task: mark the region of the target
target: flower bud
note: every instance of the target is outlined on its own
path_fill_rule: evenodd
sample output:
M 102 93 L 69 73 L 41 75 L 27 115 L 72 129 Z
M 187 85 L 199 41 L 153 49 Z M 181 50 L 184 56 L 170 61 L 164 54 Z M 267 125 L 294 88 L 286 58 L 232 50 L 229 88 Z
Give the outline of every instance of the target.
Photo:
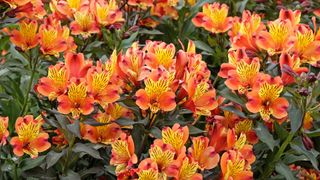
M 302 139 L 304 145 L 307 150 L 311 150 L 314 146 L 314 144 L 312 140 L 307 136 L 304 135 Z

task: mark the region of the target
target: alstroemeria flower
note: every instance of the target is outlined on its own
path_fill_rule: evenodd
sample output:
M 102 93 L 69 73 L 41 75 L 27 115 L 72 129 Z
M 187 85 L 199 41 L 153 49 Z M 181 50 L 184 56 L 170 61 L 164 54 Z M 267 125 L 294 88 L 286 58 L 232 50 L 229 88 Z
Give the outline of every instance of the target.
M 284 85 L 294 83 L 295 81 L 295 77 L 291 74 L 290 74 L 283 70 L 283 69 L 287 68 L 291 68 L 292 71 L 298 75 L 299 75 L 304 72 L 308 72 L 308 68 L 306 67 L 300 67 L 301 63 L 300 59 L 299 57 L 295 55 L 291 56 L 287 53 L 286 54 L 285 52 L 281 54 L 279 60 L 280 67 L 282 71 L 281 77 L 284 84 Z M 283 67 L 286 65 L 288 67 Z
M 98 23 L 104 26 L 107 26 L 112 24 L 119 23 L 123 22 L 124 20 L 122 17 L 122 10 L 121 12 L 118 8 L 117 2 L 115 0 L 111 0 L 107 2 L 106 1 L 96 0 L 94 1 L 91 2 L 91 3 L 94 9 L 95 15 Z
M 74 13 L 74 21 L 70 23 L 70 25 L 71 33 L 74 35 L 81 35 L 85 38 L 89 37 L 92 34 L 101 32 L 94 18 L 94 16 L 91 12 L 87 11 L 78 11 Z
M 143 89 L 138 90 L 135 95 L 136 95 L 136 103 L 141 109 L 145 110 L 149 109 L 153 112 L 151 113 L 156 113 L 160 110 L 167 111 L 172 111 L 176 106 L 175 97 L 175 93 L 171 90 L 170 86 L 172 81 L 166 71 L 157 71 L 152 74 L 147 78 L 144 80 L 145 88 Z
M 184 87 L 184 91 L 187 91 L 188 97 L 185 103 L 183 103 L 183 106 L 190 110 L 194 112 L 195 115 L 200 115 L 209 116 L 211 115 L 211 111 L 216 108 L 218 104 L 215 98 L 216 98 L 216 94 L 215 89 L 211 88 L 209 84 L 205 81 L 197 83 L 196 79 L 195 78 L 191 78 L 182 86 Z
M 222 173 L 222 178 L 225 179 L 253 179 L 253 172 L 251 172 L 250 167 L 250 165 L 246 164 L 246 162 L 241 153 L 237 151 L 233 150 L 230 150 L 222 154 L 220 165 Z
M 121 132 L 121 127 L 117 124 L 113 122 L 114 120 L 111 116 L 110 114 L 103 113 L 99 113 L 93 117 L 100 123 L 105 123 L 105 125 L 97 126 L 93 126 L 86 124 L 81 124 L 81 134 L 83 138 L 88 140 L 93 143 L 97 143 L 99 142 L 105 144 L 109 144 L 116 140 L 120 137 L 122 130 Z
M 114 51 L 111 56 L 109 61 L 104 66 L 99 62 L 98 62 L 96 67 L 90 69 L 87 74 L 88 91 L 90 92 L 95 101 L 96 102 L 102 105 L 105 105 L 109 103 L 113 103 L 114 102 L 120 98 L 120 94 L 119 96 L 120 91 L 119 87 L 117 85 L 111 84 L 111 79 L 114 75 L 116 70 L 117 56 L 116 51 Z
M 282 20 L 289 20 L 293 26 L 295 26 L 299 24 L 300 22 L 301 12 L 302 11 L 298 10 L 293 11 L 289 9 L 281 9 L 279 13 L 279 19 Z
M 84 54 L 80 53 L 76 54 L 77 53 L 65 53 L 64 57 L 65 61 L 65 66 L 68 72 L 69 76 L 69 80 L 75 80 L 84 79 L 86 76 L 88 71 L 91 67 L 92 65 L 92 61 L 84 59 Z
M 228 88 L 232 90 L 237 90 L 239 93 L 244 94 L 251 90 L 258 77 L 260 68 L 260 63 L 258 58 L 255 58 L 251 59 L 246 59 L 239 62 L 237 62 L 235 70 L 229 70 L 227 79 L 225 83 Z M 248 60 L 252 62 L 247 62 L 244 60 Z
M 252 120 L 246 119 L 245 119 L 236 123 L 234 129 L 235 127 L 235 131 L 236 135 L 240 136 L 242 132 L 243 133 L 245 134 L 247 139 L 249 143 L 254 144 L 256 144 L 259 140 L 254 129 L 253 128 L 253 124 Z
M 38 24 L 36 20 L 23 20 L 17 24 L 19 24 L 19 30 L 13 30 L 10 34 L 10 41 L 20 48 L 24 51 L 28 50 L 37 46 L 38 42 L 37 36 Z
M 174 60 L 175 52 L 175 46 L 172 44 L 167 44 L 163 42 L 157 41 L 147 41 L 144 50 L 147 51 L 146 58 L 146 65 L 154 69 L 159 68 L 157 67 L 161 66 L 168 70 L 171 67 L 175 64 L 175 58 Z
M 174 177 L 175 179 L 184 180 L 190 180 L 188 179 L 197 180 L 202 180 L 203 178 L 201 174 L 199 173 L 197 173 L 199 166 L 197 162 L 193 162 L 191 158 L 185 157 L 184 158 L 176 160 L 169 168 L 168 172 L 168 176 L 170 177 Z
M 256 38 L 256 42 L 259 48 L 266 50 L 270 55 L 278 54 L 284 51 L 287 51 L 294 46 L 295 39 L 293 35 L 293 26 L 289 20 L 276 20 L 268 23 L 268 25 L 269 31 L 262 31 L 258 34 Z
M 175 155 L 175 151 L 173 147 L 169 144 L 167 144 L 163 143 L 163 141 L 159 139 L 156 139 L 151 147 L 149 151 L 150 157 L 157 165 L 160 173 L 166 173 L 167 169 L 169 166 L 174 160 Z
M 37 157 L 39 152 L 43 152 L 45 151 L 51 147 L 51 145 L 48 141 L 49 135 L 41 130 L 41 127 L 43 122 L 41 120 L 33 119 L 33 115 L 28 115 L 24 117 L 20 117 L 16 120 L 15 129 L 18 135 L 18 136 L 13 137 L 10 142 L 10 143 L 13 147 L 13 151 L 15 155 L 21 157 L 25 153 L 29 155 L 33 158 Z
M 283 89 L 283 85 L 280 77 L 277 77 L 273 78 L 269 76 L 266 76 L 265 80 L 261 84 L 256 87 L 254 87 L 252 91 L 247 94 L 248 100 L 246 104 L 247 109 L 251 112 L 253 113 L 257 113 L 259 112 L 263 120 L 267 121 L 270 119 L 270 115 L 272 115 L 277 118 L 280 119 L 286 117 L 288 113 L 286 111 L 289 106 L 289 105 L 288 101 L 284 98 L 279 96 L 281 93 Z
M 72 113 L 72 117 L 78 118 L 80 114 L 87 115 L 91 113 L 94 109 L 93 105 L 94 101 L 93 97 L 88 96 L 87 88 L 84 83 L 84 82 L 77 84 L 73 82 L 72 82 L 68 89 L 67 95 L 62 95 L 57 98 L 58 104 L 58 111 L 63 114 L 67 114 Z
M 236 20 L 238 19 L 234 18 L 235 23 L 234 21 L 231 31 L 229 32 L 229 36 L 231 36 L 231 43 L 232 47 L 237 49 L 244 48 L 248 51 L 254 52 L 258 52 L 260 50 L 259 49 L 254 38 L 260 31 L 265 30 L 265 26 L 261 20 L 261 17 L 257 14 L 249 12 L 251 11 L 245 10 L 242 14 L 241 20 Z
M 202 170 L 207 169 L 211 169 L 217 166 L 217 165 L 219 161 L 219 155 L 212 146 L 208 146 L 209 144 L 209 140 L 208 138 L 203 136 L 198 136 L 200 137 L 193 137 L 192 140 L 192 145 L 188 150 L 188 151 L 193 159 L 198 163 L 200 169 Z
M 0 115 L 0 146 L 5 145 L 7 143 L 7 139 L 9 135 L 8 126 L 8 121 L 9 121 L 8 117 L 1 117 Z
M 161 179 L 158 170 L 157 163 L 155 163 L 152 159 L 148 158 L 140 162 L 139 166 L 138 167 L 137 173 L 139 177 L 139 180 L 157 180 Z
M 207 3 L 203 5 L 203 10 L 196 15 L 192 20 L 193 23 L 198 27 L 202 27 L 206 29 L 208 31 L 214 33 L 223 33 L 227 31 L 231 28 L 232 24 L 232 17 L 227 17 L 229 8 L 226 4 L 215 3 L 211 4 Z
M 168 127 L 163 128 L 162 133 L 162 139 L 163 143 L 171 145 L 175 150 L 178 155 L 180 152 L 184 152 L 186 150 L 184 146 L 189 137 L 189 130 L 187 126 L 181 127 L 180 126 L 177 122 L 172 128 Z
M 118 173 L 122 170 L 123 167 L 127 168 L 132 166 L 132 165 L 137 163 L 138 160 L 136 154 L 134 153 L 135 147 L 134 149 L 134 144 L 133 140 L 131 136 L 127 136 L 124 132 L 123 134 L 121 134 L 120 138 L 112 143 L 112 153 L 110 163 L 111 165 L 115 165 L 117 166 L 116 173 Z
M 76 47 L 73 41 L 73 37 L 69 37 L 70 30 L 65 26 L 61 27 L 60 21 L 57 20 L 52 17 L 47 17 L 45 20 L 44 24 L 41 25 L 39 29 L 39 38 L 40 50 L 41 50 L 43 54 L 53 55 L 58 56 L 60 52 L 62 52 L 68 50 L 70 51 L 75 49 Z
M 120 71 L 120 76 L 127 80 L 134 85 L 137 86 L 139 85 L 140 81 L 147 77 L 150 72 L 150 68 L 148 68 L 145 64 L 145 55 L 144 51 L 140 50 L 137 42 L 136 42 L 131 45 L 131 46 L 126 52 L 122 58 L 119 58 L 118 63 L 118 71 Z
M 36 88 L 37 92 L 44 96 L 48 97 L 49 100 L 52 101 L 56 99 L 60 95 L 64 94 L 67 88 L 68 80 L 68 72 L 62 63 L 58 63 L 58 64 L 49 67 L 47 77 L 42 77 L 39 81 L 39 82 L 36 86 Z

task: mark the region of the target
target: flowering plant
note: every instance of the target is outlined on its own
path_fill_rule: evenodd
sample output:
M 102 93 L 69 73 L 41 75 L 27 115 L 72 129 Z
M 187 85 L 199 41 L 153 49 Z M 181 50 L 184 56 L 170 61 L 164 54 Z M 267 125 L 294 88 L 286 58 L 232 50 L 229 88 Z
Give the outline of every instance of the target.
M 320 8 L 320 4 L 309 0 L 291 1 L 224 1 L 214 2 L 206 0 L 169 1 L 135 0 L 122 1 L 118 0 L 0 0 L 2 14 L 0 18 L 0 172 L 0 179 L 21 179 L 26 178 L 49 179 L 120 179 L 161 180 L 169 179 L 186 180 L 211 179 L 319 179 L 320 125 Z

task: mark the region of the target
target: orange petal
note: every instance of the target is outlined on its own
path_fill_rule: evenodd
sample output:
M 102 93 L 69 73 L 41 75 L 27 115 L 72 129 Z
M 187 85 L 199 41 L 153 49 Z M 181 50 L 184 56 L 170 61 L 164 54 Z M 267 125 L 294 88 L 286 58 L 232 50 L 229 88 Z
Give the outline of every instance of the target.
M 68 96 L 64 95 L 61 96 L 60 95 L 57 99 L 58 103 L 58 108 L 57 108 L 60 113 L 64 114 L 68 114 L 70 113 L 72 108 L 72 104 Z
M 143 89 L 141 89 L 137 91 L 135 95 L 136 95 L 136 103 L 141 109 L 146 110 L 149 108 L 150 99 L 149 98 L 145 90 Z
M 260 110 L 262 106 L 260 98 L 256 92 L 250 92 L 247 94 L 248 100 L 248 102 L 246 104 L 247 109 L 251 112 L 254 113 L 258 113 Z
M 214 148 L 212 147 L 208 147 L 208 149 L 207 147 L 203 153 L 202 153 L 201 157 L 200 162 L 204 162 L 200 164 L 203 164 L 205 169 L 209 169 L 208 170 L 213 168 L 216 167 L 219 162 L 219 154 L 215 152 Z
M 12 146 L 13 147 L 13 151 L 15 155 L 20 157 L 23 156 L 24 152 L 23 151 L 23 142 L 21 142 L 17 136 L 15 137 L 13 137 L 10 142 L 10 143 Z
M 30 141 L 30 145 L 28 145 L 32 148 L 34 148 L 39 152 L 43 152 L 47 150 L 51 147 L 51 145 L 48 141 L 49 135 L 46 133 L 40 133 L 38 137 L 31 142 Z
M 286 117 L 288 113 L 287 112 L 287 108 L 289 107 L 289 103 L 288 102 L 285 98 L 281 97 L 279 98 L 278 98 L 272 102 L 270 109 L 272 110 L 272 115 L 277 118 L 280 119 Z
M 94 105 L 93 107 L 94 101 L 94 99 L 90 97 L 88 97 L 81 103 L 80 110 L 81 108 L 81 112 L 83 115 L 87 115 L 90 114 L 94 109 Z
M 70 77 L 74 77 L 79 78 L 81 69 L 83 68 L 84 64 L 84 55 L 81 53 L 77 54 L 71 53 L 67 53 L 65 56 L 65 62 L 68 72 L 69 70 Z
M 160 108 L 164 111 L 172 111 L 176 106 L 175 98 L 175 94 L 172 92 L 166 92 L 162 94 L 159 98 L 159 102 Z

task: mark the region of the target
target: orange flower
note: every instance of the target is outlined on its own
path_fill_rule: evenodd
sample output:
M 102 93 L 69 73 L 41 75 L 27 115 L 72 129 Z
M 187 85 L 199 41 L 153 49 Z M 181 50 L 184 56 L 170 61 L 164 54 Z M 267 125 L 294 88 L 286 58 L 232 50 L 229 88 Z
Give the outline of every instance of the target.
M 154 69 L 155 69 L 161 66 L 167 69 L 167 70 L 175 64 L 175 58 L 174 60 L 175 52 L 175 46 L 171 43 L 167 45 L 166 43 L 158 41 L 148 41 L 146 42 L 145 51 L 147 51 L 146 58 L 146 64 L 150 67 Z
M 65 65 L 67 70 L 69 74 L 69 79 L 72 80 L 77 80 L 85 78 L 89 69 L 90 69 L 92 65 L 92 61 L 86 60 L 84 59 L 84 55 L 81 53 L 75 54 L 77 53 L 65 53 L 64 57 L 65 61 Z
M 311 116 L 311 112 L 309 111 L 307 111 L 304 118 L 303 123 L 303 125 L 304 129 L 308 130 L 312 128 L 313 126 L 313 117 Z
M 276 20 L 268 23 L 268 25 L 269 31 L 261 31 L 258 35 L 256 40 L 257 45 L 262 49 L 267 50 L 267 52 L 271 55 L 277 54 L 282 52 L 283 51 L 287 51 L 294 46 L 294 42 L 293 29 L 292 25 L 293 26 L 289 20 Z
M 104 26 L 107 26 L 112 24 L 119 23 L 123 22 L 124 20 L 122 17 L 122 11 L 119 10 L 117 4 L 115 0 L 111 0 L 107 3 L 104 1 L 97 0 L 91 2 L 95 8 L 94 7 L 95 13 L 95 15 L 97 19 L 98 23 Z
M 189 99 L 182 105 L 189 109 L 195 113 L 195 115 L 200 115 L 209 116 L 211 115 L 211 111 L 216 108 L 218 104 L 215 98 L 216 98 L 216 94 L 215 89 L 210 88 L 210 85 L 205 81 L 204 81 L 197 83 L 195 78 L 190 78 L 184 88 L 187 91 Z
M 253 124 L 252 120 L 246 119 L 240 121 L 235 124 L 235 131 L 236 135 L 240 136 L 242 132 L 243 133 L 245 134 L 247 139 L 249 143 L 254 144 L 256 144 L 259 140 L 254 129 L 253 128 Z
M 215 3 L 211 4 L 205 3 L 207 4 L 204 4 L 202 12 L 199 12 L 192 20 L 193 23 L 198 27 L 202 27 L 209 31 L 213 33 L 223 33 L 227 31 L 231 28 L 232 24 L 232 17 L 227 17 L 229 8 L 226 4 Z
M 88 72 L 87 74 L 88 90 L 91 94 L 95 101 L 96 102 L 102 105 L 106 105 L 106 104 L 114 102 L 120 98 L 119 91 L 119 87 L 116 85 L 111 84 L 111 81 L 110 81 L 116 70 L 117 56 L 116 51 L 114 51 L 111 56 L 109 61 L 108 62 L 105 66 L 106 67 L 99 67 L 91 68 Z
M 122 133 L 119 139 L 113 142 L 112 145 L 112 154 L 110 162 L 111 165 L 115 165 L 118 167 L 116 168 L 123 166 L 127 167 L 131 167 L 132 165 L 137 163 L 138 160 L 137 157 L 134 152 L 134 144 L 133 140 L 131 136 L 128 136 L 124 133 Z
M 289 20 L 293 26 L 295 26 L 299 24 L 300 22 L 301 12 L 302 11 L 298 10 L 293 11 L 289 9 L 288 10 L 284 9 L 281 9 L 279 15 L 279 19 L 282 20 Z
M 247 59 L 237 62 L 235 70 L 229 70 L 227 79 L 225 83 L 228 88 L 232 90 L 237 90 L 240 94 L 244 94 L 250 91 L 257 79 L 259 74 L 260 66 L 259 60 L 258 58 L 254 58 L 251 60 Z M 249 61 L 249 62 L 244 61 L 246 60 Z
M 298 54 L 301 59 L 302 64 L 303 63 L 308 63 L 312 65 L 316 65 L 320 57 L 320 42 L 318 36 L 319 30 L 317 34 L 313 32 L 313 31 L 309 26 L 301 24 L 300 23 L 297 27 L 296 36 L 296 41 L 294 47 L 294 52 Z
M 68 89 L 67 95 L 62 95 L 57 98 L 58 104 L 58 111 L 63 114 L 67 114 L 72 113 L 73 118 L 78 118 L 80 114 L 87 115 L 91 113 L 94 109 L 93 105 L 94 101 L 93 97 L 88 96 L 87 89 L 83 81 L 78 84 L 72 82 Z
M 170 168 L 170 170 L 168 174 L 169 177 L 174 177 L 175 179 L 184 180 L 190 180 L 188 179 L 197 180 L 202 180 L 202 175 L 198 173 L 197 172 L 197 171 L 199 167 L 197 162 L 193 162 L 190 158 L 186 157 L 185 157 L 180 160 L 175 161 L 169 168 Z
M 291 73 L 287 73 L 284 69 L 289 68 L 295 73 L 296 73 L 299 75 L 304 72 L 308 72 L 308 68 L 299 66 L 301 65 L 300 58 L 295 55 L 291 56 L 287 53 L 285 53 L 285 52 L 281 54 L 279 62 L 282 72 L 282 73 L 281 77 L 284 84 L 284 85 L 294 83 L 295 81 L 294 77 Z M 283 67 L 286 66 L 288 67 Z
M 172 128 L 168 127 L 163 128 L 162 133 L 162 139 L 163 143 L 171 145 L 175 150 L 177 154 L 180 154 L 180 152 L 185 152 L 185 146 L 184 146 L 189 137 L 189 130 L 187 126 L 182 127 L 177 123 L 176 122 Z
M 7 141 L 7 139 L 9 135 L 9 131 L 7 130 L 8 126 L 8 121 L 9 121 L 8 117 L 1 117 L 0 115 L 0 146 L 5 145 Z
M 18 136 L 13 137 L 10 142 L 10 143 L 13 147 L 13 151 L 15 155 L 21 157 L 25 153 L 29 155 L 33 158 L 37 157 L 39 152 L 43 152 L 50 148 L 52 146 L 51 145 L 48 141 L 49 135 L 41 130 L 42 120 L 33 119 L 33 115 L 28 115 L 24 117 L 20 117 L 16 120 L 15 129 L 18 135 Z
M 121 58 L 119 58 L 118 67 L 118 71 L 123 74 L 122 77 L 126 79 L 134 85 L 137 86 L 139 85 L 139 81 L 145 79 L 150 72 L 148 67 L 145 66 L 144 57 L 145 59 L 145 53 L 141 50 L 139 49 L 138 44 L 137 42 L 134 42 L 131 46 L 126 52 L 125 55 Z
M 112 119 L 111 115 L 104 113 L 99 113 L 94 117 L 98 123 L 105 123 L 105 125 L 97 126 L 93 126 L 86 124 L 82 124 L 81 127 L 81 134 L 83 138 L 88 140 L 93 143 L 98 143 L 109 144 L 116 140 L 120 137 L 121 133 L 121 128 L 118 124 L 114 123 L 113 124 L 114 119 Z
M 54 132 L 56 135 L 52 137 L 52 144 L 58 145 L 56 146 L 58 147 L 62 147 L 68 144 L 68 142 L 65 137 L 63 133 L 58 129 L 57 129 L 55 130 L 54 131 Z
M 10 41 L 20 48 L 24 51 L 28 50 L 37 46 L 38 42 L 37 35 L 38 25 L 37 21 L 33 20 L 24 20 L 20 22 L 19 23 L 19 31 L 15 29 L 9 34 L 11 34 Z
M 39 33 L 39 40 L 40 48 L 43 54 L 45 54 L 59 56 L 59 53 L 65 51 L 69 49 L 69 47 L 73 49 L 74 47 L 72 46 L 73 42 L 73 38 L 69 36 L 69 30 L 66 26 L 62 27 L 61 28 L 60 21 L 55 20 L 53 17 L 49 17 L 45 19 L 45 23 L 40 26 Z
M 157 165 L 160 173 L 166 173 L 167 169 L 169 166 L 174 160 L 175 155 L 175 151 L 171 145 L 169 144 L 164 144 L 162 140 L 158 139 L 156 139 L 151 147 L 149 151 L 150 157 Z
M 149 158 L 147 158 L 140 162 L 137 173 L 139 177 L 139 180 L 159 180 L 160 178 L 160 174 L 159 176 L 158 170 L 157 163 L 156 163 Z
M 90 12 L 86 11 L 78 11 L 74 13 L 74 19 L 76 19 L 72 22 L 70 24 L 71 33 L 74 35 L 81 35 L 85 38 L 89 37 L 91 34 L 98 33 L 100 32 L 99 28 L 96 23 L 94 19 L 94 15 Z
M 153 0 L 128 0 L 128 4 L 131 6 L 137 6 L 142 9 L 145 10 L 149 7 L 152 7 L 153 5 Z
M 286 111 L 289 105 L 288 101 L 284 98 L 280 97 L 281 91 L 282 93 L 283 87 L 282 82 L 280 77 L 277 77 L 273 78 L 269 76 L 266 76 L 265 81 L 260 84 L 262 85 L 257 85 L 257 87 L 254 87 L 252 91 L 247 94 L 248 100 L 246 104 L 247 109 L 251 112 L 253 113 L 257 113 L 259 112 L 263 120 L 267 121 L 270 119 L 270 115 L 272 115 L 276 118 L 280 119 L 286 117 L 287 115 L 287 111 Z
M 48 70 L 48 76 L 46 77 L 42 77 L 39 81 L 39 82 L 36 86 L 36 88 L 37 92 L 44 96 L 48 97 L 49 100 L 52 101 L 56 99 L 60 95 L 64 94 L 67 88 L 68 78 L 68 73 L 66 69 L 62 63 L 59 63 L 54 66 L 50 66 Z
M 155 72 L 147 78 L 144 80 L 145 88 L 146 89 L 141 89 L 136 92 L 136 103 L 141 109 L 145 110 L 149 109 L 153 112 L 151 113 L 156 113 L 160 110 L 167 111 L 172 111 L 176 106 L 175 98 L 175 94 L 170 88 L 171 83 L 172 81 L 170 77 L 166 76 L 166 72 L 162 71 L 160 72 Z
M 234 150 L 230 150 L 222 154 L 220 165 L 222 173 L 222 178 L 227 180 L 231 179 L 235 180 L 246 179 L 253 179 L 253 174 L 250 170 L 250 166 L 248 164 L 247 165 L 245 160 L 242 156 L 240 152 Z
M 215 152 L 215 150 L 212 146 L 208 146 L 209 142 L 209 140 L 207 137 L 199 136 L 200 137 L 196 137 L 192 138 L 192 145 L 188 150 L 188 151 L 191 155 L 192 158 L 198 163 L 199 167 L 201 170 L 208 169 L 212 169 L 217 166 L 217 165 L 219 161 L 219 154 Z
M 151 11 L 150 12 L 152 16 L 156 16 L 160 18 L 163 18 L 164 16 L 168 16 L 176 20 L 179 18 L 178 13 L 175 7 L 174 6 L 179 2 L 176 0 L 172 0 L 166 1 L 168 0 L 165 0 L 161 1 L 157 1 L 154 6 L 151 7 Z

